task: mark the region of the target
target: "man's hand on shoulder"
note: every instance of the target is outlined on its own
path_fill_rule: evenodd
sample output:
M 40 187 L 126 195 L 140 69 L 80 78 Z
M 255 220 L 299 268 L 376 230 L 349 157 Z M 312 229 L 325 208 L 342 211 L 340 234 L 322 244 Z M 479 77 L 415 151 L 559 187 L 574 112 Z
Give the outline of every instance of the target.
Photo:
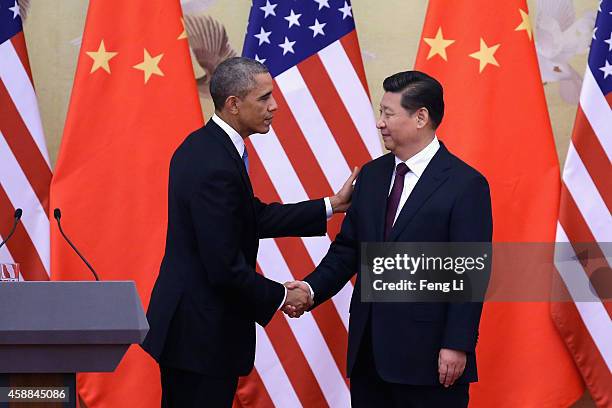
M 463 373 L 466 363 L 466 353 L 463 351 L 442 348 L 439 353 L 439 358 L 438 362 L 439 370 L 439 378 L 440 382 L 444 387 L 448 387 L 454 384 L 454 383 Z
M 359 172 L 358 167 L 355 167 L 347 180 L 340 189 L 334 196 L 330 197 L 330 202 L 332 207 L 333 213 L 343 213 L 347 211 L 351 203 L 351 199 L 353 191 L 353 184 Z

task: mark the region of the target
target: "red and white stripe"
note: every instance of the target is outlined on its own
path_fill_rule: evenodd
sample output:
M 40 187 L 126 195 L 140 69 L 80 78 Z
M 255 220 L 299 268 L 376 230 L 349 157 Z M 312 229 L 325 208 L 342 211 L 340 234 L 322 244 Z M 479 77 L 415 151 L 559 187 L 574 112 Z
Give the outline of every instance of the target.
M 12 225 L 15 208 L 23 208 L 23 214 L 20 225 L 11 239 L 0 251 L 0 261 L 12 261 L 20 263 L 22 276 L 27 280 L 45 280 L 49 278 L 50 268 L 48 203 L 51 172 L 48 155 L 27 55 L 23 32 L 0 44 L 0 222 L 1 234 L 6 234 Z
M 610 103 L 602 93 L 591 72 L 587 67 L 572 137 L 564 169 L 559 220 L 557 227 L 557 242 L 573 244 L 558 247 L 555 263 L 565 289 L 574 302 L 552 303 L 553 319 L 576 362 L 596 404 L 603 407 L 612 405 L 612 321 L 612 303 L 601 299 L 593 292 L 589 278 L 594 270 L 602 267 L 610 269 L 610 263 L 599 243 L 612 243 L 612 167 L 611 163 L 612 153 L 612 113 Z M 579 262 L 576 258 L 579 243 L 590 243 L 588 262 Z
M 353 32 L 275 78 L 274 96 L 279 106 L 273 127 L 267 135 L 254 135 L 248 139 L 252 181 L 256 192 L 267 199 L 288 203 L 332 195 L 345 182 L 354 166 L 360 166 L 382 154 L 355 33 Z M 298 319 L 290 319 L 279 313 L 265 329 L 258 328 L 255 370 L 248 385 L 257 389 L 258 401 L 267 401 L 279 407 L 350 406 L 350 397 L 346 372 L 346 348 L 350 299 L 353 287 L 350 281 L 334 298 Z M 257 266 L 267 277 L 281 282 L 300 279 L 313 270 L 327 252 L 332 239 L 339 230 L 341 219 L 334 218 L 328 225 L 328 234 L 323 237 L 269 239 L 261 241 Z

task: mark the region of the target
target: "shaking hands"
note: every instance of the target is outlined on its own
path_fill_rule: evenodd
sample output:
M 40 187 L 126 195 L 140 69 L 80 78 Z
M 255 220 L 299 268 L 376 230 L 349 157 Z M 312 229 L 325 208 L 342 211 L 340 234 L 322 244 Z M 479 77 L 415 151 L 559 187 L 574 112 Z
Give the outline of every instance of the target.
M 298 281 L 297 281 L 283 283 L 287 290 L 287 297 L 281 310 L 290 317 L 294 318 L 299 317 L 314 304 L 310 287 L 304 282 Z

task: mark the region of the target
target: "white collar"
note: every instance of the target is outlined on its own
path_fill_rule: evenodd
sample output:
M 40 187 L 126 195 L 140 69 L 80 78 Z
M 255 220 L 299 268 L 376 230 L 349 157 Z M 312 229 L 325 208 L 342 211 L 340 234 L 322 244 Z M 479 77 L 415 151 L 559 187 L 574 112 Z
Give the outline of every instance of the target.
M 405 163 L 412 172 L 419 178 L 420 178 L 425 169 L 440 147 L 440 143 L 435 134 L 433 140 L 424 148 L 416 154 L 404 162 L 396 156 L 395 157 L 395 165 L 401 163 Z
M 239 135 L 237 131 L 215 114 L 214 113 L 211 119 L 227 134 L 237 150 L 240 157 L 242 157 L 245 149 L 245 144 L 243 138 Z

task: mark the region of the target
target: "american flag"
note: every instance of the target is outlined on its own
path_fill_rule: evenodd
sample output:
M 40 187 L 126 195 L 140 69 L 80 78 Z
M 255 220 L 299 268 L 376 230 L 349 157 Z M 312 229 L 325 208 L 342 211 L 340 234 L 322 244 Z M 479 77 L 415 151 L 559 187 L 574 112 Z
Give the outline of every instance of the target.
M 612 242 L 612 168 L 611 164 L 612 148 L 612 0 L 605 0 L 600 2 L 573 132 L 564 168 L 559 219 L 557 227 L 557 242 L 570 242 L 580 257 L 579 243 L 600 243 L 588 245 L 589 259 L 574 262 L 578 273 L 570 273 L 566 263 L 556 265 L 561 277 L 574 303 L 553 304 L 553 317 L 558 328 L 577 364 L 596 404 L 601 407 L 612 407 L 612 303 L 608 300 L 597 298 L 589 300 L 585 294 L 592 294 L 589 284 L 596 284 L 591 279 L 596 270 L 605 267 L 608 283 L 610 270 L 602 245 Z
M 294 202 L 331 195 L 345 182 L 354 166 L 359 166 L 383 154 L 368 93 L 350 2 L 343 0 L 305 0 L 301 1 L 255 0 L 252 6 L 242 55 L 262 61 L 269 69 L 275 81 L 273 95 L 279 106 L 272 128 L 267 135 L 254 135 L 248 139 L 251 178 L 256 194 L 268 201 Z M 314 407 L 344 407 L 350 405 L 348 382 L 345 376 L 349 301 L 353 286 L 349 283 L 332 300 L 298 319 L 289 319 L 279 313 L 265 329 L 258 326 L 255 371 L 239 385 L 238 396 L 243 406 Z M 319 263 L 339 229 L 341 217 L 336 216 L 329 222 L 328 235 L 314 238 L 290 238 L 263 240 L 260 245 L 258 267 L 265 276 L 280 282 L 301 279 Z
M 51 173 L 46 145 L 39 114 L 26 48 L 19 5 L 16 0 L 0 0 L 0 222 L 1 234 L 6 234 L 13 221 L 13 215 L 16 208 L 23 208 L 22 221 L 11 240 L 0 249 L 0 262 L 4 261 L 21 263 L 22 278 L 28 280 L 48 280 L 50 271 L 48 202 Z

